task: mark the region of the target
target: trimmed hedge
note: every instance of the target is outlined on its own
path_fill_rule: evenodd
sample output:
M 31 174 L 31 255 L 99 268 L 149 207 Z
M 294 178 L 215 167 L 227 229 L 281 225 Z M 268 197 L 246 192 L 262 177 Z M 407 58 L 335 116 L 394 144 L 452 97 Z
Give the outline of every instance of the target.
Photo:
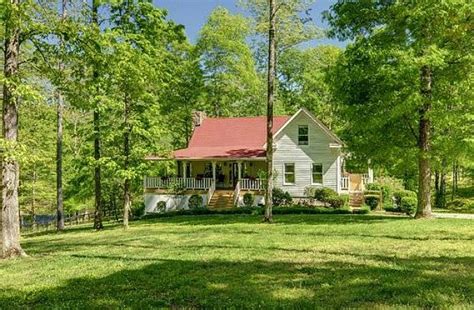
M 200 208 L 201 208 L 203 204 L 203 200 L 202 196 L 197 194 L 193 194 L 189 199 L 188 204 L 191 209 Z
M 351 212 L 354 214 L 366 214 L 370 213 L 370 207 L 366 205 L 364 205 L 359 209 L 355 209 Z
M 367 206 L 370 207 L 371 210 L 375 210 L 378 206 L 380 202 L 380 197 L 379 195 L 375 195 L 369 194 L 371 195 L 365 195 L 364 197 L 364 201 Z
M 272 193 L 272 201 L 274 206 L 277 206 L 288 205 L 292 203 L 292 196 L 286 191 L 281 190 L 283 189 L 277 188 L 273 188 Z
M 140 217 L 144 215 L 145 211 L 145 206 L 144 202 L 137 202 L 132 205 L 131 210 L 132 217 Z
M 395 199 L 395 204 L 400 207 L 401 205 L 401 201 L 403 197 L 412 197 L 416 198 L 417 196 L 416 192 L 411 191 L 407 190 L 403 190 L 401 191 L 397 191 L 393 193 L 394 201 Z
M 391 205 L 384 205 L 383 208 L 385 211 L 390 212 L 402 212 L 400 208 L 396 206 L 389 204 Z
M 323 202 L 328 202 L 328 199 L 338 195 L 334 190 L 327 188 L 315 188 L 313 192 L 313 197 L 317 200 Z
M 408 215 L 410 215 L 414 214 L 417 208 L 417 204 L 418 202 L 416 197 L 406 196 L 401 198 L 400 210 Z
M 156 212 L 163 213 L 165 213 L 166 209 L 166 202 L 164 201 L 159 201 L 156 205 L 156 209 L 155 207 Z
M 223 215 L 227 214 L 231 215 L 232 214 L 263 215 L 264 211 L 264 208 L 258 207 L 241 207 L 237 208 L 233 208 L 222 210 L 214 210 L 205 208 L 201 208 L 182 210 L 174 211 L 163 213 L 150 213 L 143 216 L 142 219 L 149 219 L 165 217 L 170 217 L 184 215 L 214 215 L 219 214 Z M 347 208 L 337 208 L 339 209 L 319 207 L 314 208 L 293 206 L 295 207 L 273 207 L 273 214 L 281 215 L 286 214 L 353 214 L 353 211 Z M 354 210 L 354 214 L 365 214 L 369 212 L 364 211 L 360 212 Z
M 342 208 L 345 204 L 345 202 L 343 198 L 337 195 L 329 197 L 326 201 L 332 208 L 337 209 Z
M 341 208 L 346 205 L 349 199 L 349 196 L 342 196 L 338 195 L 335 191 L 329 188 L 305 187 L 305 195 L 309 198 L 313 198 L 325 204 L 329 204 L 333 208 L 337 208 L 335 209 Z
M 254 195 L 251 193 L 245 193 L 243 196 L 243 202 L 246 208 L 247 207 L 252 207 L 254 203 Z

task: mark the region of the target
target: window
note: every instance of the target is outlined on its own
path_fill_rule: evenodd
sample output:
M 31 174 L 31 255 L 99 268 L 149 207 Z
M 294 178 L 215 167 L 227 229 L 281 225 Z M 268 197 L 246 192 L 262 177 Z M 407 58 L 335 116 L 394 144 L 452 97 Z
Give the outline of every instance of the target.
M 322 164 L 318 163 L 313 163 L 312 166 L 312 184 L 323 184 L 323 168 Z
M 307 125 L 301 125 L 299 126 L 298 127 L 298 145 L 308 145 L 309 143 L 309 130 Z
M 285 163 L 284 166 L 284 184 L 294 184 L 295 182 L 295 164 L 293 163 Z

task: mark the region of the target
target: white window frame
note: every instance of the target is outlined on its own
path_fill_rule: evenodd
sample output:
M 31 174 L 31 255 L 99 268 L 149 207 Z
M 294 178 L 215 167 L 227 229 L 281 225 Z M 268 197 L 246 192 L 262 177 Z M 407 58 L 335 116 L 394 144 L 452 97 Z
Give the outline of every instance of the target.
M 288 162 L 283 164 L 283 185 L 295 185 L 296 183 L 296 166 L 294 162 Z M 286 176 L 287 174 L 286 169 L 286 165 L 293 165 L 293 172 L 294 182 L 292 183 L 286 182 Z
M 314 185 L 323 185 L 324 179 L 324 167 L 322 163 L 320 163 L 312 162 L 310 167 L 311 179 L 311 184 Z M 313 171 L 314 165 L 320 165 L 321 167 L 321 183 L 317 182 L 314 181 L 314 173 Z
M 298 126 L 297 138 L 298 142 L 297 141 L 298 146 L 301 146 L 306 147 L 310 145 L 310 140 L 309 142 L 310 134 L 310 130 L 309 125 L 299 125 Z M 307 127 L 307 144 L 300 144 L 300 140 L 299 138 L 300 136 L 299 131 L 300 127 L 304 127 L 305 126 Z

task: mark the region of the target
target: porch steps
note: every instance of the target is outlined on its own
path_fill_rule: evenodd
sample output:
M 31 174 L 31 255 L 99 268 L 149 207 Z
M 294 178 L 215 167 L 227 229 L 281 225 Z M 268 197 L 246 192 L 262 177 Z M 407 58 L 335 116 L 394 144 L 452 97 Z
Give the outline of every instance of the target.
M 351 192 L 349 198 L 349 205 L 353 208 L 360 208 L 364 203 L 364 197 L 363 192 Z
M 208 208 L 211 209 L 217 209 L 232 208 L 233 206 L 233 197 L 234 191 L 230 190 L 215 190 L 215 191 L 209 203 Z

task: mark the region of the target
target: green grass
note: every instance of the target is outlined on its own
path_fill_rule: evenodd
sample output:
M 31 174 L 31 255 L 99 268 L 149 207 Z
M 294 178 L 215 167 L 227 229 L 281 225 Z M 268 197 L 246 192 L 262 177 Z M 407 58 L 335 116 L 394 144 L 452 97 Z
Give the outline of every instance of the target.
M 0 308 L 115 308 L 119 307 L 140 309 L 153 307 L 220 308 L 337 308 L 346 307 L 377 308 L 474 308 L 474 222 L 467 220 L 414 220 L 409 218 L 354 215 L 279 215 L 273 225 L 259 223 L 262 217 L 246 215 L 216 215 L 212 216 L 185 216 L 133 222 L 127 232 L 117 226 L 107 226 L 105 231 L 97 233 L 87 228 L 77 228 L 61 234 L 47 233 L 28 236 L 23 239 L 23 245 L 30 257 L 8 261 L 0 261 Z

